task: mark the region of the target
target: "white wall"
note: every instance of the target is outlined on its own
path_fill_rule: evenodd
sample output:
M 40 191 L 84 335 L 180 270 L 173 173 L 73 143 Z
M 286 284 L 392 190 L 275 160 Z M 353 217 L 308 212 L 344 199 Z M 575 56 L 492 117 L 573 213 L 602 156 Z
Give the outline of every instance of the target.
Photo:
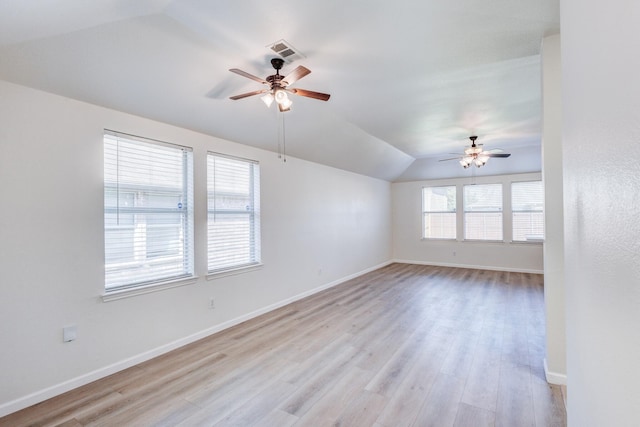
M 242 319 L 390 261 L 391 234 L 390 183 L 289 157 L 286 165 L 278 160 L 276 154 L 0 81 L 0 347 L 0 416 L 205 335 Z M 103 157 L 102 134 L 106 128 L 194 147 L 195 165 L 196 274 L 200 277 L 196 284 L 103 303 Z M 258 160 L 261 165 L 262 245 L 264 267 L 252 272 L 206 281 L 206 150 L 212 150 Z M 71 324 L 78 325 L 77 341 L 62 343 L 62 327 Z M 209 297 L 216 299 L 216 309 L 208 309 Z
M 544 256 L 546 327 L 546 347 L 545 370 L 548 381 L 557 384 L 566 384 L 566 349 L 565 316 L 564 265 L 564 226 L 563 203 L 562 146 L 562 108 L 560 35 L 545 37 L 542 46 L 543 130 L 542 148 L 543 168 L 543 178 L 545 190 L 545 231 Z
M 426 186 L 495 183 L 502 183 L 507 189 L 512 181 L 541 180 L 541 173 L 526 174 L 490 176 L 394 183 L 392 185 L 392 209 L 393 257 L 396 261 L 461 267 L 543 273 L 543 252 L 541 243 L 509 243 L 511 232 L 511 209 L 507 191 L 503 191 L 505 227 L 505 243 L 461 241 L 462 235 L 456 241 L 422 240 L 422 188 Z M 460 186 L 457 191 L 463 191 Z M 466 170 L 471 175 L 472 171 Z
M 570 426 L 640 426 L 640 262 L 640 177 L 638 160 L 640 156 L 640 38 L 638 34 L 640 3 L 636 0 L 616 0 L 612 2 L 562 0 L 561 5 L 562 47 L 564 204 L 565 232 L 565 275 L 567 322 L 568 421 Z

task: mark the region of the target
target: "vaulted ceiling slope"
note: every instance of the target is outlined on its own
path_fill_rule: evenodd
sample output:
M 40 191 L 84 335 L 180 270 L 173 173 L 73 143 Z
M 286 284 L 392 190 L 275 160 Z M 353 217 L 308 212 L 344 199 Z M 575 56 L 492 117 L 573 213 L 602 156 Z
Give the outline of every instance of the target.
M 294 86 L 332 94 L 328 103 L 296 96 L 292 110 L 284 114 L 287 154 L 390 181 L 455 176 L 464 172 L 456 162 L 438 163 L 437 159 L 462 151 L 470 134 L 477 134 L 487 147 L 528 153 L 540 148 L 540 46 L 543 36 L 559 32 L 559 0 L 491 0 L 425 1 L 335 0 L 316 1 L 194 0 L 61 0 L 44 2 L 37 0 L 0 0 L 0 79 L 180 126 L 267 150 L 277 150 L 277 109 L 267 109 L 257 96 L 232 102 L 228 96 L 261 88 L 260 84 L 227 71 L 236 67 L 263 78 L 273 73 L 269 59 L 275 56 L 268 46 L 283 38 L 306 56 L 284 67 L 283 74 L 301 64 L 313 71 Z M 511 164 L 512 173 L 539 170 L 539 154 L 532 164 L 524 158 Z M 480 170 L 492 175 L 489 164 Z

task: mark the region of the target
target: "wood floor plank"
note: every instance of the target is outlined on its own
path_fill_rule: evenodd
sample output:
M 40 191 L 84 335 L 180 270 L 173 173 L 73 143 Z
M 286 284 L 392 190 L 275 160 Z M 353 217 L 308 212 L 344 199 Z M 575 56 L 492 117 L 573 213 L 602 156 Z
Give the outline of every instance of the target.
M 377 427 L 506 425 L 511 426 L 566 426 L 566 411 L 562 388 L 546 384 L 544 376 L 544 307 L 542 275 L 405 264 L 392 264 L 326 290 L 57 397 L 1 418 L 0 426 L 191 426 L 235 425 L 250 426 L 373 426 Z
M 82 408 L 102 405 L 104 401 L 113 402 L 114 394 L 113 384 L 109 381 L 113 376 L 105 378 L 104 388 L 101 382 L 93 382 L 81 388 L 76 389 L 32 406 L 24 410 L 9 415 L 0 419 L 0 426 L 52 425 L 57 425 L 66 421 L 74 418 Z M 139 369 L 131 369 L 132 376 L 134 376 Z M 115 374 L 121 380 L 127 376 Z
M 278 409 L 274 409 L 262 419 L 258 425 L 261 427 L 288 427 L 296 425 L 298 421 L 298 417 Z
M 340 377 L 351 367 L 355 366 L 355 362 L 358 354 L 357 349 L 353 347 L 343 348 L 340 353 L 335 355 L 318 368 L 317 372 L 306 380 L 300 386 L 292 395 L 281 407 L 282 410 L 297 416 L 301 416 L 305 413 L 329 390 L 338 382 Z
M 448 352 L 442 367 L 442 372 L 462 379 L 466 379 L 470 371 L 479 337 L 475 333 L 468 331 L 462 331 L 455 335 L 455 337 L 451 347 Z
M 79 421 L 74 418 L 75 419 L 71 419 L 63 423 L 57 425 L 57 427 L 82 427 L 82 425 Z
M 436 427 L 453 426 L 456 418 L 465 383 L 464 379 L 441 372 L 438 376 L 418 413 L 414 422 L 413 426 L 418 427 Z
M 465 389 L 461 401 L 462 402 L 472 406 L 485 409 L 492 412 L 496 410 L 500 372 L 500 361 L 489 361 L 478 358 L 475 358 L 470 369 L 465 385 Z
M 222 360 L 224 355 L 214 353 L 193 364 L 182 365 L 178 370 L 172 363 L 170 370 L 159 370 L 141 381 L 122 387 L 118 391 L 123 398 L 108 407 L 96 408 L 90 412 L 75 415 L 83 425 L 129 424 L 141 417 L 140 423 L 145 424 L 152 419 L 158 421 L 165 417 L 174 417 L 180 414 L 186 417 L 197 408 L 183 399 L 190 391 L 197 389 L 208 381 L 208 376 L 216 370 L 216 361 Z
M 275 381 L 279 381 L 289 365 L 287 360 L 277 357 L 269 359 L 257 359 L 263 363 L 254 365 L 249 368 L 236 368 L 222 377 L 222 381 L 211 384 L 187 396 L 186 400 L 202 408 L 184 421 L 185 425 L 211 425 L 218 422 L 249 401 L 262 391 L 267 389 L 267 386 Z
M 529 367 L 524 365 L 503 362 L 501 367 L 500 380 L 496 412 L 496 427 L 518 426 L 527 427 L 536 425 L 530 374 Z
M 480 408 L 464 403 L 460 403 L 456 417 L 454 427 L 493 427 L 495 424 L 495 412 L 486 409 Z
M 269 385 L 263 391 L 257 394 L 243 405 L 236 409 L 226 417 L 214 425 L 219 427 L 232 426 L 247 426 L 258 425 L 262 423 L 264 418 L 283 402 L 295 389 L 294 385 L 279 381 Z
M 160 427 L 164 426 L 168 427 L 177 425 L 181 421 L 197 411 L 197 407 L 186 401 L 173 399 L 163 399 L 163 401 L 154 402 L 154 404 L 138 408 L 134 410 L 121 411 L 118 415 L 107 418 L 101 418 L 89 423 L 82 422 L 83 426 L 99 427 L 124 426 L 156 426 Z
M 355 399 L 351 401 L 340 416 L 336 419 L 332 425 L 336 427 L 367 426 L 373 425 L 385 404 L 387 399 L 383 396 L 379 394 L 371 392 L 365 390 Z
M 398 349 L 389 359 L 385 365 L 381 367 L 377 374 L 366 387 L 366 390 L 389 397 L 394 393 L 397 388 L 409 371 L 413 363 L 418 356 L 420 350 L 424 345 L 427 336 L 425 330 L 419 330 L 412 335 L 404 342 L 400 344 Z
M 425 345 L 418 350 L 418 358 L 393 394 L 389 396 L 389 401 L 377 420 L 377 424 L 392 427 L 411 426 L 416 418 L 418 412 L 424 403 L 435 381 L 438 377 L 445 356 L 451 344 L 451 336 L 447 334 L 443 335 L 433 331 L 425 340 Z
M 366 385 L 370 380 L 373 374 L 372 372 L 357 367 L 345 373 L 335 385 L 322 396 L 300 419 L 298 424 L 304 426 L 315 426 L 332 425 L 339 417 L 349 404 L 353 401 L 363 392 Z
M 471 366 L 466 380 L 465 389 L 461 401 L 469 405 L 495 412 L 496 407 L 501 365 L 502 343 L 501 327 L 495 328 L 483 329 L 478 338 L 478 342 Z
M 562 391 L 560 386 L 548 384 L 544 379 L 532 374 L 532 394 L 536 426 L 561 427 L 567 424 L 565 403 L 562 395 Z
M 113 410 L 113 408 L 119 407 L 126 398 L 126 397 L 119 393 L 115 392 L 107 396 L 92 404 L 84 405 L 80 408 L 69 412 L 74 414 L 74 418 L 72 418 L 82 425 L 88 424 L 87 420 L 96 420 L 109 415 Z

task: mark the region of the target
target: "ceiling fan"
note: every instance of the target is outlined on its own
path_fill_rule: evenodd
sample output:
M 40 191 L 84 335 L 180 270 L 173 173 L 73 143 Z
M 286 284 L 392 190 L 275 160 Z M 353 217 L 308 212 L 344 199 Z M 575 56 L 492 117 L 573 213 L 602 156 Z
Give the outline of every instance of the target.
M 459 160 L 459 162 L 465 169 L 469 167 L 473 164 L 478 168 L 486 164 L 489 158 L 506 158 L 510 156 L 510 153 L 502 153 L 503 150 L 499 149 L 495 149 L 487 151 L 484 151 L 483 144 L 476 144 L 477 136 L 470 136 L 469 138 L 472 142 L 471 146 L 466 147 L 462 156 L 453 158 L 443 159 L 439 161 Z
M 241 70 L 235 68 L 228 70 L 230 71 L 258 82 L 269 86 L 269 89 L 258 90 L 230 97 L 231 100 L 236 100 L 260 94 L 267 94 L 261 97 L 268 108 L 275 99 L 280 112 L 289 111 L 292 103 L 287 94 L 289 93 L 320 100 L 326 101 L 330 98 L 330 94 L 321 93 L 303 89 L 289 88 L 290 85 L 312 72 L 304 66 L 298 66 L 286 76 L 280 75 L 279 71 L 284 64 L 284 60 L 280 58 L 274 58 L 270 61 L 277 73 L 263 79 Z

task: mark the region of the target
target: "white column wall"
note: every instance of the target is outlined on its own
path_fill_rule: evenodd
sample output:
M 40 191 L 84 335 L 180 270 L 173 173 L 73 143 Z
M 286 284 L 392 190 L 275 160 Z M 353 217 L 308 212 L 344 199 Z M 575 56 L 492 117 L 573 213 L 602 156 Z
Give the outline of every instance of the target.
M 609 2 L 590 0 L 563 0 L 561 4 L 562 54 L 564 214 L 565 230 L 565 270 L 568 402 L 569 426 L 640 426 L 640 267 L 640 176 L 637 160 L 640 156 L 640 37 L 637 32 L 640 21 L 640 3 L 636 0 L 616 0 Z
M 562 170 L 562 104 L 560 34 L 544 38 L 542 46 L 543 131 L 542 147 L 543 177 L 545 192 L 545 222 L 544 267 L 545 285 L 544 289 L 546 313 L 546 347 L 545 372 L 548 381 L 555 384 L 566 384 L 566 345 L 565 322 L 564 259 L 563 175 Z
M 390 183 L 293 158 L 282 164 L 276 154 L 153 121 L 0 81 L 0 348 L 0 416 L 151 357 L 235 323 L 384 264 L 390 261 Z M 103 132 L 105 128 L 193 147 L 195 164 L 195 239 L 197 283 L 190 285 L 109 302 L 100 299 L 104 290 L 103 205 Z M 207 149 L 260 161 L 261 171 L 262 251 L 264 266 L 254 271 L 212 280 L 206 280 L 206 155 Z M 77 324 L 77 341 L 62 343 L 62 327 Z M 209 309 L 209 298 L 215 298 L 215 309 Z

